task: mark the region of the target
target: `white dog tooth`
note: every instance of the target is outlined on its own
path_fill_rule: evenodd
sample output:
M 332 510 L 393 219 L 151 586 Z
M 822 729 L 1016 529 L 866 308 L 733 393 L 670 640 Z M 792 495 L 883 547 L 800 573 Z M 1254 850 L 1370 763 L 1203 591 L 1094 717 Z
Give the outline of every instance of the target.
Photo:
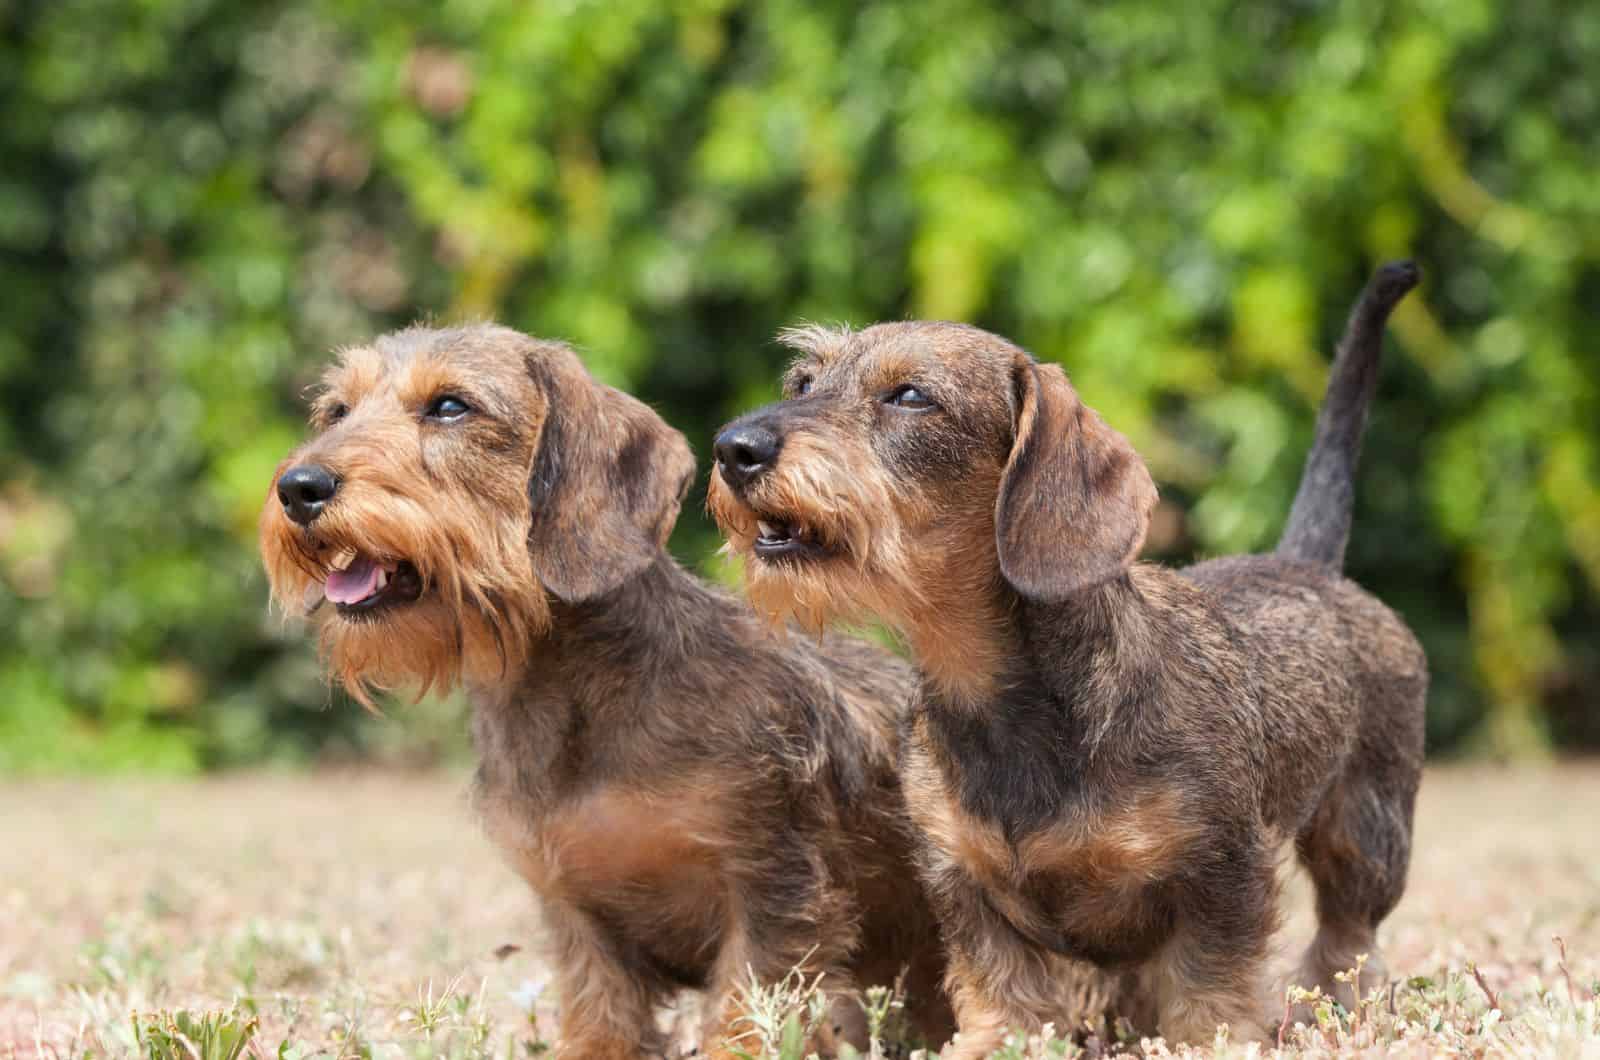
M 777 536 L 778 532 L 778 528 L 773 524 L 764 520 L 758 520 L 758 528 L 763 536 L 772 537 Z

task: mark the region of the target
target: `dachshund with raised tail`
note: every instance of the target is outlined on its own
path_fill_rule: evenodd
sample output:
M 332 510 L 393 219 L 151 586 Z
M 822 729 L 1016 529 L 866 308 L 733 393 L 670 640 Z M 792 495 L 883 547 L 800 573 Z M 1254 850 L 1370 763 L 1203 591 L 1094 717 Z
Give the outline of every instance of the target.
M 836 618 L 880 617 L 903 633 L 923 677 L 902 748 L 901 779 L 920 837 L 919 862 L 947 941 L 961 1058 L 987 1056 L 1009 1028 L 1071 1022 L 1054 983 L 1063 961 L 1087 961 L 1137 982 L 1158 1031 L 1172 1041 L 1209 1042 L 1224 1023 L 1236 1039 L 1265 1037 L 1273 1001 L 1264 965 L 1278 916 L 1277 854 L 1290 840 L 1315 884 L 1320 927 L 1297 977 L 1352 1004 L 1351 988 L 1334 977 L 1366 954 L 1366 982 L 1384 976 L 1374 935 L 1404 890 L 1422 759 L 1427 663 L 1416 638 L 1394 611 L 1341 575 L 1359 450 L 1388 313 L 1419 279 L 1413 264 L 1382 267 L 1356 306 L 1336 359 L 1297 500 L 1275 553 L 1217 559 L 1181 571 L 1137 562 L 1157 493 L 1146 466 L 1128 442 L 1080 399 L 1064 373 L 997 336 L 960 324 L 908 322 L 851 330 L 800 328 L 784 337 L 799 353 L 785 380 L 785 400 L 737 420 L 719 434 L 709 505 L 746 567 L 748 591 L 759 611 L 819 627 Z

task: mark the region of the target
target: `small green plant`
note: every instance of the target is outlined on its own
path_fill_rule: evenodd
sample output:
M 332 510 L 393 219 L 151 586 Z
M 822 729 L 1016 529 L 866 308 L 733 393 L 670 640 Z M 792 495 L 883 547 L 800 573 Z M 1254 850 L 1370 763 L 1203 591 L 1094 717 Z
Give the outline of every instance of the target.
M 801 964 L 775 983 L 763 986 L 752 969 L 748 969 L 749 981 L 740 991 L 744 1011 L 737 1022 L 745 1028 L 728 1040 L 735 1054 L 748 1060 L 805 1060 L 807 1044 L 822 1025 L 828 1013 L 829 1000 L 821 988 L 823 972 L 809 979 Z
M 1355 966 L 1348 970 L 1335 973 L 1335 980 L 1350 985 L 1355 1003 L 1355 1008 L 1348 1013 L 1351 1033 L 1353 1034 L 1360 1028 L 1362 1012 L 1365 1006 L 1361 986 L 1361 973 L 1369 959 L 1369 954 L 1364 953 L 1357 955 Z
M 539 1001 L 548 987 L 549 981 L 543 978 L 526 980 L 510 995 L 513 1003 L 526 1013 L 527 1032 L 531 1037 L 524 1041 L 527 1056 L 538 1056 L 548 1051 L 550 1046 L 544 1039 L 540 1024 L 538 1008 Z
M 256 1018 L 243 1016 L 235 1007 L 226 1011 L 194 1015 L 186 1011 L 146 1013 L 134 1013 L 132 1019 L 135 1041 L 141 1054 L 149 1060 L 236 1060 L 243 1056 L 258 1031 Z
M 857 1000 L 866 1018 L 868 1037 L 868 1049 L 867 1060 L 885 1060 L 889 1057 L 906 1056 L 913 1046 L 904 1016 L 906 1001 L 904 981 L 905 973 L 903 969 L 891 987 L 877 986 L 867 989 Z M 859 1060 L 861 1054 L 851 1043 L 842 1041 L 837 1043 L 839 1060 Z
M 435 1000 L 433 980 L 429 980 L 424 987 L 418 987 L 416 1005 L 401 1012 L 398 1018 L 400 1023 L 412 1026 L 421 1031 L 430 1043 L 437 1032 L 448 1026 L 453 1026 L 458 1010 L 454 1003 L 457 999 L 456 990 L 460 982 L 459 976 L 446 985 L 442 993 Z
M 1033 1035 L 1015 1028 L 1007 1035 L 1001 1047 L 991 1055 L 991 1060 L 1070 1060 L 1083 1052 L 1072 1041 L 1070 1037 L 1059 1037 L 1055 1023 L 1046 1022 Z
M 904 1007 L 904 971 L 891 987 L 878 986 L 867 989 L 861 1001 L 861 1006 L 867 1018 L 870 1060 L 885 1060 L 885 1039 L 891 1036 L 899 1038 Z
M 459 990 L 464 974 L 454 977 L 437 996 L 432 980 L 418 988 L 416 1001 L 398 1014 L 397 1023 L 421 1033 L 422 1042 L 414 1052 L 415 1057 L 443 1060 L 486 1060 L 497 1055 L 490 1041 L 494 1036 L 494 1028 L 485 1011 L 485 997 L 489 981 L 481 981 L 476 994 Z M 501 1055 L 512 1058 L 517 1056 L 517 1035 L 506 1036 L 506 1048 Z M 537 1041 L 538 1049 L 529 1048 L 527 1055 L 536 1055 L 546 1047 Z

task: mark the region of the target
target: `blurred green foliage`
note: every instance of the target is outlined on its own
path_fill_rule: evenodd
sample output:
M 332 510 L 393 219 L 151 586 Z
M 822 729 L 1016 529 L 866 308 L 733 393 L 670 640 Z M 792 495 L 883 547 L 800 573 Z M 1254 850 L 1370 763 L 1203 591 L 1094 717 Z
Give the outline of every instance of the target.
M 272 467 L 302 433 L 303 391 L 330 349 L 413 319 L 487 317 L 581 345 L 596 373 L 649 399 L 704 452 L 713 425 L 774 392 L 777 327 L 805 318 L 858 323 L 910 315 L 971 319 L 1066 365 L 1083 394 L 1141 446 L 1165 492 L 1152 550 L 1169 559 L 1270 546 L 1288 506 L 1342 315 L 1377 260 L 1414 254 L 1429 278 L 1398 315 L 1369 439 L 1350 568 L 1421 631 L 1433 659 L 1432 746 L 1512 752 L 1600 742 L 1600 358 L 1600 195 L 1594 194 L 1600 108 L 1600 7 L 1543 0 L 1128 1 L 750 0 L 410 0 L 0 0 L 0 769 L 201 767 L 326 753 L 431 753 L 460 730 L 449 702 L 375 725 L 322 686 L 306 638 L 268 618 L 252 528 Z M 709 565 L 715 537 L 692 501 L 675 540 L 681 556 Z

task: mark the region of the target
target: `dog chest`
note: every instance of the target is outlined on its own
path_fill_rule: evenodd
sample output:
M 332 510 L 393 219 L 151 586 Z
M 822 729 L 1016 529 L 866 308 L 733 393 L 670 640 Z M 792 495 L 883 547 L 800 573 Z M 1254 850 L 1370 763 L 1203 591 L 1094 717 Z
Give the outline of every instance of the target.
M 989 905 L 1007 918 L 1022 935 L 1053 950 L 1111 965 L 1145 956 L 1160 945 L 1171 925 L 1170 886 L 1192 855 L 1203 831 L 1199 822 L 1187 809 L 1183 793 L 1178 788 L 1154 788 L 1117 797 L 1098 807 L 1079 799 L 1063 806 L 1053 820 L 1022 835 L 1008 836 L 1000 823 L 969 813 L 928 756 L 908 755 L 906 777 L 908 800 L 915 823 L 939 854 L 944 866 L 981 888 Z
M 563 803 L 536 816 L 519 814 L 513 803 L 490 799 L 485 807 L 486 824 L 492 838 L 542 899 L 586 910 L 615 933 L 632 940 L 673 968 L 703 971 L 716 951 L 726 922 L 728 856 L 732 853 L 722 805 L 692 785 L 669 794 L 607 787 Z

